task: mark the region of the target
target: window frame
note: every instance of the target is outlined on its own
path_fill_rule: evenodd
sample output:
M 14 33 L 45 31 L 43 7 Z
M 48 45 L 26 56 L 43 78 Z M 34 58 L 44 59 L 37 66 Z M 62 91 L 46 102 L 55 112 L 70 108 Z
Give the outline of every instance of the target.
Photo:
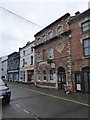
M 48 33 L 48 40 L 52 39 L 53 37 L 53 30 L 49 30 Z M 52 33 L 52 35 L 49 34 Z
M 83 40 L 83 49 L 84 57 L 86 57 L 90 56 L 90 55 L 89 51 L 88 54 L 85 54 L 85 49 L 89 48 L 87 49 L 89 50 L 90 49 L 90 45 L 89 45 L 85 47 L 84 46 L 85 44 L 84 43 L 85 41 L 89 41 L 90 43 L 90 38 L 87 38 Z
M 57 29 L 56 30 L 57 35 L 59 35 L 63 33 L 63 26 L 62 25 L 58 25 Z M 58 29 L 59 27 L 62 28 L 62 32 L 58 32 Z M 60 29 L 60 31 L 61 31 L 61 30 Z
M 54 49 L 53 48 L 49 48 L 48 51 L 48 58 L 50 59 L 54 59 Z
M 40 81 L 40 70 L 37 70 L 37 80 Z
M 47 79 L 46 74 L 46 70 L 44 68 L 43 73 L 43 80 L 46 81 Z M 44 80 L 44 78 L 45 78 L 45 79 Z
M 31 61 L 30 65 L 33 65 L 33 60 L 34 62 L 33 58 L 35 57 L 31 56 Z
M 88 20 L 86 21 L 82 23 L 81 22 L 81 26 L 82 32 L 86 32 L 90 30 L 90 20 Z M 85 25 L 86 24 L 88 25 Z M 85 29 L 85 30 L 84 31 L 84 29 Z

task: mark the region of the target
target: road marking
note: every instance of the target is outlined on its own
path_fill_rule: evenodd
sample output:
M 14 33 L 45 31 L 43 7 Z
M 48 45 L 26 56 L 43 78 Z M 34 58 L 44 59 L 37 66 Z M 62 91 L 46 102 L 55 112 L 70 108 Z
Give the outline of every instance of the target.
M 16 84 L 17 87 L 30 91 L 40 94 L 51 97 L 63 100 L 71 102 L 78 104 L 79 104 L 89 107 L 90 105 L 87 103 L 85 103 L 73 100 L 62 97 L 49 94 L 42 92 L 30 89 L 26 88 L 20 87 L 17 85 Z
M 27 113 L 28 115 L 29 113 L 30 112 L 24 109 L 22 110 Z
M 17 104 L 15 105 L 19 108 L 21 107 Z

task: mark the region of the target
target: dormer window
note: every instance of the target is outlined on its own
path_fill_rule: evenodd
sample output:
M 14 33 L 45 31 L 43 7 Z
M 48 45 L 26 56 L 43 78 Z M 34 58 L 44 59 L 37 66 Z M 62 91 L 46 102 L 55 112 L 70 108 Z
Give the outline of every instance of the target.
M 50 31 L 48 33 L 48 39 L 51 39 L 53 37 L 53 33 L 54 32 Z
M 63 32 L 63 27 L 62 26 L 58 26 L 57 31 L 57 35 L 64 33 Z

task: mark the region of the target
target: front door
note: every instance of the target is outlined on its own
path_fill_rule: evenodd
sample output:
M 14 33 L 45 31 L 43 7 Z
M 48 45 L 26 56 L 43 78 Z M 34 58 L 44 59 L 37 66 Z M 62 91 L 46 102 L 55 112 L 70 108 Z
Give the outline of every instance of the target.
M 59 67 L 58 70 L 58 87 L 59 89 L 63 89 L 63 85 L 66 84 L 66 76 L 65 69 L 63 67 Z
M 82 69 L 83 75 L 83 79 L 84 91 L 86 93 L 90 93 L 90 89 L 89 91 L 90 87 L 90 67 L 86 67 L 88 68 L 84 68 Z

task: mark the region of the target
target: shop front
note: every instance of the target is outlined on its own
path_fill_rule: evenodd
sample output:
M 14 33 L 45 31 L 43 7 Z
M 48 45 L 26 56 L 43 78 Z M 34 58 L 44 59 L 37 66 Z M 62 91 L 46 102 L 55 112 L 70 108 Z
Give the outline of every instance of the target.
M 90 93 L 90 67 L 85 67 L 83 68 L 82 69 L 82 70 L 75 73 L 75 82 L 76 92 L 89 93 Z

